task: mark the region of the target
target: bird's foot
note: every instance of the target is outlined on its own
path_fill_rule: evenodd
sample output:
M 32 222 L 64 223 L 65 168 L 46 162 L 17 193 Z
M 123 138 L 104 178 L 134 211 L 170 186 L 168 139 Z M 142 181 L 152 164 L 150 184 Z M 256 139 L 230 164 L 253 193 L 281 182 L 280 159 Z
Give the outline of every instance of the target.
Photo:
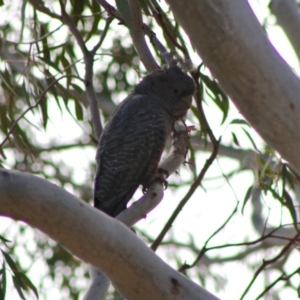
M 164 189 L 167 189 L 168 185 L 168 183 L 166 179 L 169 175 L 169 173 L 167 170 L 160 168 L 159 169 L 157 174 L 149 178 L 146 183 L 143 184 L 143 188 L 142 189 L 143 193 L 146 193 L 149 187 L 156 181 L 158 181 L 164 185 Z
M 166 177 L 167 179 L 169 176 L 169 172 L 166 170 L 162 168 L 159 168 L 158 171 L 159 174 L 164 174 Z

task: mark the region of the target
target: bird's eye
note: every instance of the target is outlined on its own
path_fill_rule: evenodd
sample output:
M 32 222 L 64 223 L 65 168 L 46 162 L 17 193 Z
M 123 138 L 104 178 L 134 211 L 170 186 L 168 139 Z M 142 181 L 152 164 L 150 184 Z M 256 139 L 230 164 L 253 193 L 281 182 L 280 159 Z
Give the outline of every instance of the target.
M 178 92 L 178 91 L 179 90 L 175 89 L 173 90 L 176 95 Z

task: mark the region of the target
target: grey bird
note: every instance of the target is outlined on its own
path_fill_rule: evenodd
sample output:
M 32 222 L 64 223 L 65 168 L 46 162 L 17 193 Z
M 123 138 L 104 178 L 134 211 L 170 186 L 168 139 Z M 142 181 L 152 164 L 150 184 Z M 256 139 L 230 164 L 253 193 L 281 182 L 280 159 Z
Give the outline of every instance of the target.
M 158 164 L 165 146 L 166 139 L 172 131 L 176 120 L 184 117 L 190 107 L 195 89 L 193 79 L 176 66 L 161 70 L 156 70 L 144 77 L 127 98 L 119 105 L 111 116 L 100 138 L 96 156 L 97 168 L 94 185 L 94 206 L 113 217 L 117 216 L 120 212 L 126 209 L 127 203 L 141 184 L 144 191 L 158 175 Z

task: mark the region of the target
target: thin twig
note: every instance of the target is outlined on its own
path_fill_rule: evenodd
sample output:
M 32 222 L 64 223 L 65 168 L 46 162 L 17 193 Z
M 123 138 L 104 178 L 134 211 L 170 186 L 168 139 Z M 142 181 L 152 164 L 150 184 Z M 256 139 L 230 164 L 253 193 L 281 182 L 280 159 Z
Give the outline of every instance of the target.
M 92 55 L 95 55 L 97 50 L 100 48 L 108 32 L 109 27 L 113 19 L 112 17 L 107 17 L 106 19 L 106 23 L 102 33 L 100 37 L 99 42 L 95 45 L 91 51 L 90 51 Z
M 273 287 L 280 281 L 287 281 L 296 274 L 299 274 L 300 272 L 300 268 L 297 268 L 296 270 L 288 275 L 284 274 L 284 273 L 281 275 L 268 286 L 266 287 L 264 291 L 255 298 L 255 300 L 257 300 L 261 298 Z
M 65 7 L 62 1 L 63 0 L 59 0 L 61 8 L 62 20 L 68 27 L 70 31 L 74 36 L 84 56 L 85 68 L 86 69 L 85 76 L 85 84 L 87 96 L 89 101 L 89 105 L 91 117 L 91 121 L 93 125 L 94 133 L 97 140 L 98 140 L 103 130 L 102 124 L 101 122 L 99 110 L 93 84 L 93 77 L 94 75 L 93 70 L 94 56 L 95 52 L 95 48 L 91 51 L 88 50 L 82 37 L 80 33 L 72 19 L 65 10 Z
M 261 272 L 263 270 L 269 265 L 275 262 L 281 258 L 292 246 L 295 242 L 295 241 L 299 239 L 300 235 L 300 233 L 297 233 L 291 241 L 284 247 L 283 248 L 278 255 L 269 260 L 263 260 L 263 262 L 262 264 L 255 272 L 252 279 L 247 287 L 243 293 L 240 299 L 240 300 L 244 299 L 245 295 L 246 295 L 256 279 Z
M 91 117 L 91 121 L 93 125 L 94 132 L 96 140 L 100 140 L 99 139 L 103 130 L 102 124 L 101 122 L 99 110 L 97 102 L 97 98 L 95 92 L 93 82 L 93 74 L 94 76 L 93 69 L 94 57 L 91 55 L 85 55 L 84 58 L 86 70 L 85 77 L 85 84 L 87 96 L 89 101 L 89 105 Z
M 170 32 L 167 26 L 171 26 L 173 27 L 172 23 L 166 17 L 164 20 L 163 16 L 165 15 L 162 9 L 157 2 L 152 1 L 152 2 L 150 6 L 152 13 L 153 16 L 157 23 L 162 29 L 166 36 L 171 42 L 176 47 L 183 53 L 186 59 L 189 59 L 189 54 L 185 46 L 186 45 L 180 45 L 173 36 Z M 165 24 L 166 21 L 169 24 Z
M 60 5 L 61 9 L 61 16 L 53 13 L 46 7 L 44 5 L 40 5 L 36 0 L 29 0 L 35 9 L 50 16 L 51 17 L 59 20 L 67 26 L 75 38 L 83 54 L 86 68 L 85 81 L 86 90 L 90 108 L 91 120 L 96 138 L 98 140 L 103 130 L 101 122 L 99 110 L 93 85 L 93 65 L 94 55 L 97 49 L 97 45 L 99 47 L 103 41 L 105 35 L 102 35 L 103 37 L 95 47 L 92 51 L 88 51 L 84 41 L 80 33 L 72 19 L 65 10 L 65 6 L 62 0 L 59 0 Z
M 34 8 L 39 11 L 55 19 L 61 20 L 61 16 L 58 15 L 50 11 L 47 7 L 43 5 L 41 1 L 33 0 L 29 0 L 29 1 Z
M 176 61 L 173 57 L 173 54 L 167 50 L 164 46 L 158 39 L 156 36 L 156 34 L 145 24 L 143 24 L 142 27 L 144 32 L 149 38 L 151 43 L 157 48 L 161 55 L 168 65 L 168 66 L 172 66 L 177 64 L 177 59 Z
M 139 21 L 136 21 L 135 27 L 139 22 L 145 35 L 147 35 L 152 43 L 157 48 L 161 55 L 168 65 L 168 66 L 172 66 L 178 62 L 173 58 L 173 54 L 169 52 L 157 38 L 154 32 L 150 30 L 150 29 L 146 24 Z M 127 25 L 124 19 L 119 11 L 115 9 L 112 5 L 108 4 L 105 0 L 97 0 L 98 3 L 107 11 L 108 15 L 113 17 L 119 20 L 120 24 L 122 24 Z M 137 44 L 135 45 L 142 48 L 140 50 L 137 49 L 138 54 L 144 57 L 144 51 L 147 51 L 141 47 L 145 47 L 146 46 L 141 44 L 141 37 L 139 36 L 136 40 Z M 154 67 L 154 62 L 149 62 L 149 69 Z M 145 66 L 148 70 L 148 67 L 146 67 L 145 63 L 148 65 L 147 58 L 145 58 L 145 62 L 141 58 Z M 134 9 L 134 13 L 136 13 L 135 7 Z M 140 30 L 136 28 L 135 30 Z M 157 66 L 156 62 L 155 65 Z
M 85 55 L 86 55 L 88 51 L 86 47 L 85 43 L 80 33 L 72 19 L 66 11 L 65 8 L 65 6 L 62 0 L 59 0 L 60 5 L 61 9 L 61 17 L 62 15 L 61 21 L 66 25 L 67 25 L 71 33 L 72 33 L 76 40 L 84 56 Z
M 32 151 L 34 155 L 37 155 L 41 153 L 46 152 L 57 151 L 66 150 L 78 147 L 88 147 L 93 146 L 93 143 L 91 142 L 83 142 L 80 140 L 76 141 L 76 142 L 68 144 L 55 145 L 48 147 L 39 147 L 39 148 L 31 146 Z M 7 143 L 3 148 L 4 149 L 13 149 L 16 147 L 13 142 L 9 142 L 11 143 Z
M 222 225 L 214 232 L 211 235 L 206 241 L 203 247 L 194 261 L 191 265 L 187 264 L 182 265 L 179 270 L 180 272 L 184 272 L 185 270 L 193 267 L 199 262 L 206 251 L 206 247 L 207 245 L 213 237 L 217 235 L 228 223 L 237 211 L 238 205 L 240 203 L 237 203 L 237 204 L 232 212 Z
M 160 69 L 154 58 L 145 40 L 144 35 L 142 28 L 143 23 L 141 9 L 138 1 L 134 0 L 129 0 L 129 4 L 131 11 L 132 19 L 131 26 L 128 26 L 133 43 L 140 59 L 144 65 L 147 71 L 150 72 L 156 69 Z
M 42 93 L 35 104 L 31 106 L 28 107 L 14 122 L 3 141 L 1 142 L 0 147 L 1 148 L 2 148 L 6 141 L 7 141 L 14 130 L 19 121 L 32 109 L 37 107 L 39 103 L 43 100 L 43 98 L 48 91 L 59 81 L 64 78 L 69 77 L 75 77 L 72 75 L 64 75 L 51 82 L 48 86 Z
M 120 12 L 117 10 L 105 0 L 97 0 L 97 1 L 99 4 L 101 6 L 107 11 L 108 15 L 113 17 L 117 19 L 122 24 L 124 24 L 125 23 L 123 18 Z

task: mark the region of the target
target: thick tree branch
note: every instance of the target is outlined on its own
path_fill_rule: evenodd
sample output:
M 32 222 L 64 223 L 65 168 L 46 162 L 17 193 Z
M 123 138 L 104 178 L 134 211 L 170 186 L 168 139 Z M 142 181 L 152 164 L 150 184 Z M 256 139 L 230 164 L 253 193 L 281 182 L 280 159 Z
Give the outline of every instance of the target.
M 58 187 L 40 178 L 27 174 L 1 169 L 0 174 L 0 214 L 17 220 L 21 220 L 42 231 L 61 244 L 78 257 L 98 267 L 111 279 L 113 283 L 124 296 L 129 299 L 173 299 L 198 299 L 213 300 L 218 299 L 171 268 L 160 259 L 149 249 L 127 228 L 118 221 L 109 217 Z
M 268 40 L 264 32 L 251 9 L 247 1 L 235 0 L 205 0 L 201 1 L 191 0 L 187 6 L 184 1 L 167 0 L 176 18 L 182 26 L 199 54 L 212 73 L 218 80 L 245 117 L 267 142 L 271 146 L 275 148 L 291 165 L 300 175 L 300 158 L 299 154 L 300 142 L 300 83 L 298 78 L 283 59 L 279 55 Z
M 91 281 L 90 280 L 90 285 L 87 290 L 83 298 L 83 300 L 101 300 L 106 299 L 107 292 L 109 288 L 110 282 L 108 278 L 97 268 L 95 266 L 89 265 L 89 273 Z

